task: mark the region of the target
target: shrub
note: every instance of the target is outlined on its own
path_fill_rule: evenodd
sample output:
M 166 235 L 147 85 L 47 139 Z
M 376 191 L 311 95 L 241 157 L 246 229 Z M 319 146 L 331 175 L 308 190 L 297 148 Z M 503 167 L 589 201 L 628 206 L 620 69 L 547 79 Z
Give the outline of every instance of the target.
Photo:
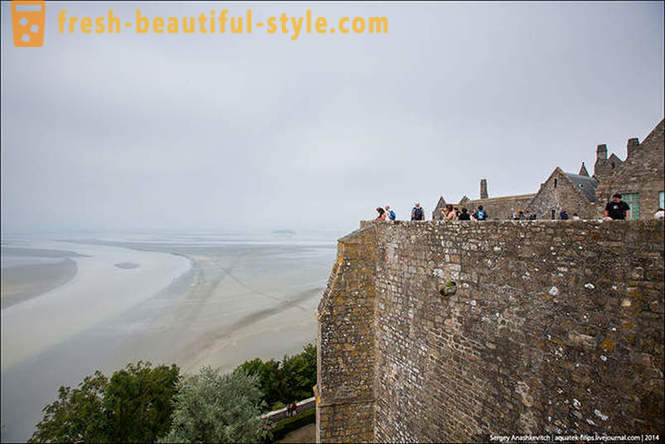
M 260 417 L 262 404 L 262 394 L 258 387 L 258 378 L 243 371 L 236 371 L 230 374 L 221 375 L 218 371 L 204 366 L 198 375 L 190 376 L 182 380 L 175 401 L 171 431 L 160 441 L 165 442 L 255 442 L 260 441 L 265 437 L 266 431 L 265 427 L 266 421 Z

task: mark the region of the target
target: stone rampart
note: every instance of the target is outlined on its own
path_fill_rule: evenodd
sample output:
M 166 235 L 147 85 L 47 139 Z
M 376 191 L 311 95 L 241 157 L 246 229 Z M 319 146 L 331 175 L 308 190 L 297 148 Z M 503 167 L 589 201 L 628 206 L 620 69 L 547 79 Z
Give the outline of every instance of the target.
M 662 221 L 488 221 L 479 223 L 459 222 L 371 223 L 339 241 L 337 261 L 319 308 L 319 369 L 317 389 L 317 438 L 321 441 L 486 441 L 491 434 L 632 434 L 665 432 L 663 420 L 664 226 Z

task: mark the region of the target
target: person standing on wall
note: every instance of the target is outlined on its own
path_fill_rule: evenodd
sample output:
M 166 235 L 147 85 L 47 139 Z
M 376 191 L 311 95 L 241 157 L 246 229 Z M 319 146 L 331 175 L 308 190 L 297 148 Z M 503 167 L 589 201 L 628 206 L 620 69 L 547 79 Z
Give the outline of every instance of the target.
M 389 205 L 385 205 L 385 210 L 387 214 L 389 222 L 395 222 L 396 218 L 396 215 L 394 211 L 392 210 L 391 209 Z
M 420 206 L 419 202 L 416 202 L 414 208 L 412 209 L 411 216 L 411 220 L 414 221 L 424 221 L 425 219 L 425 215 L 423 210 Z
M 386 219 L 386 213 L 384 209 L 380 207 L 379 206 L 376 210 L 378 214 L 378 215 L 375 220 L 385 221 Z
M 487 219 L 488 215 L 483 206 L 479 205 L 477 210 L 474 214 L 474 218 L 478 220 L 479 221 L 483 221 Z
M 471 215 L 468 212 L 467 208 L 462 208 L 462 210 L 458 217 L 458 220 L 463 221 L 461 220 L 467 221 L 471 219 Z
M 622 201 L 622 195 L 618 193 L 613 195 L 612 201 L 608 202 L 606 206 L 604 214 L 606 218 L 608 217 L 614 220 L 627 220 L 630 208 L 628 204 Z
M 445 208 L 442 211 L 443 221 L 446 222 L 452 221 L 456 220 L 457 216 L 451 204 L 447 204 Z

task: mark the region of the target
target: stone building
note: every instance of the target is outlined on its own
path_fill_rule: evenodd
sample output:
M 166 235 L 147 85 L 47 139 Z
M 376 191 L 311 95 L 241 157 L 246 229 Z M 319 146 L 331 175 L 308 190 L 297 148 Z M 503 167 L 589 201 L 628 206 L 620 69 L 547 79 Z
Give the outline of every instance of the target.
M 596 217 L 595 202 L 595 191 L 598 184 L 597 180 L 586 175 L 567 173 L 557 167 L 540 187 L 538 192 L 525 208 L 531 213 L 536 215 L 537 219 L 555 219 L 563 209 L 571 216 L 576 213 L 581 219 L 592 219 Z M 583 164 L 580 172 L 587 172 Z
M 578 174 L 566 172 L 557 167 L 542 185 L 536 194 L 528 194 L 489 198 L 486 179 L 481 179 L 480 192 L 480 199 L 472 200 L 464 196 L 456 206 L 474 210 L 482 204 L 491 219 L 508 219 L 513 212 L 525 210 L 536 214 L 538 219 L 556 219 L 562 209 L 571 216 L 576 212 L 582 219 L 592 219 L 602 217 L 605 206 L 614 193 L 619 192 L 632 209 L 630 215 L 630 219 L 650 219 L 658 208 L 665 208 L 664 195 L 664 132 L 665 120 L 662 120 L 640 145 L 637 138 L 629 139 L 627 145 L 627 158 L 623 162 L 614 152 L 608 157 L 606 144 L 598 145 L 593 177 L 590 176 L 583 162 Z M 433 220 L 441 220 L 439 208 L 446 204 L 442 197 L 433 214 Z
M 664 151 L 664 140 L 665 120 L 662 120 L 650 134 L 640 144 L 637 138 L 629 139 L 627 145 L 627 156 L 625 161 L 619 164 L 609 173 L 602 169 L 603 175 L 599 185 L 596 190 L 596 199 L 598 203 L 596 211 L 598 216 L 602 215 L 605 205 L 614 193 L 620 193 L 631 208 L 629 215 L 631 219 L 651 219 L 658 208 L 665 208 L 664 196 L 665 192 Z
M 459 203 L 453 206 L 460 208 L 467 208 L 470 212 L 475 211 L 481 204 L 488 215 L 488 219 L 499 219 L 501 220 L 508 219 L 512 211 L 518 211 L 525 208 L 535 195 L 529 194 L 490 198 L 488 192 L 487 179 L 482 179 L 480 183 L 480 199 L 471 200 L 467 196 L 463 196 Z M 432 220 L 441 220 L 441 214 L 440 210 L 445 207 L 446 202 L 441 196 L 433 214 Z
M 535 195 L 533 194 L 518 195 L 471 200 L 463 198 L 458 205 L 460 209 L 464 207 L 470 210 L 476 210 L 481 204 L 488 215 L 488 218 L 494 220 L 503 220 L 508 219 L 513 211 L 517 211 L 525 209 Z
M 442 218 L 441 210 L 445 209 L 446 203 L 443 197 L 441 196 L 435 208 L 432 213 L 432 220 L 441 220 Z
M 611 175 L 623 162 L 616 154 L 612 153 L 608 160 L 607 153 L 607 147 L 605 144 L 597 145 L 597 156 L 594 168 L 594 175 L 599 181 Z

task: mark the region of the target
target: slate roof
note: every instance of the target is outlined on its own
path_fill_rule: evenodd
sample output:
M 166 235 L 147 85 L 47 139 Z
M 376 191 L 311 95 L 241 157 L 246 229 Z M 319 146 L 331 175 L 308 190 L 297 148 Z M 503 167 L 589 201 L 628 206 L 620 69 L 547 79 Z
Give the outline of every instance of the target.
M 583 192 L 590 202 L 595 202 L 595 191 L 598 184 L 598 180 L 592 177 L 584 176 L 577 174 L 569 173 L 565 173 L 568 178 Z

